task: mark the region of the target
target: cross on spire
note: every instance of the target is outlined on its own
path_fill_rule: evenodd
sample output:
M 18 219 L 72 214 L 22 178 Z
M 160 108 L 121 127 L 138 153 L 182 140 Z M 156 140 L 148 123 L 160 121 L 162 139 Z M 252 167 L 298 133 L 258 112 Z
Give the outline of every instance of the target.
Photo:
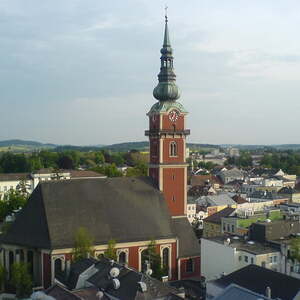
M 168 18 L 167 13 L 168 7 L 166 4 L 165 9 L 165 22 L 168 22 Z

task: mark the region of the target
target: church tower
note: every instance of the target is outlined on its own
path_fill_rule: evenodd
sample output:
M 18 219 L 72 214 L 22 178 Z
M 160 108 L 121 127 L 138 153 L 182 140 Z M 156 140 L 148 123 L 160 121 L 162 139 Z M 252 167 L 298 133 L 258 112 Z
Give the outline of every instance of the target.
M 181 216 L 186 215 L 187 179 L 186 146 L 186 136 L 190 134 L 189 130 L 185 129 L 185 120 L 187 113 L 182 104 L 176 101 L 180 96 L 179 88 L 177 87 L 173 64 L 174 59 L 169 37 L 168 24 L 168 20 L 166 15 L 165 20 L 165 27 L 163 45 L 160 58 L 161 62 L 160 72 L 158 75 L 158 84 L 153 91 L 153 95 L 158 101 L 152 107 L 148 113 L 149 121 L 149 129 L 144 133 L 149 136 L 150 146 L 150 155 L 149 174 L 157 184 L 159 188 L 163 193 L 170 212 L 172 216 Z

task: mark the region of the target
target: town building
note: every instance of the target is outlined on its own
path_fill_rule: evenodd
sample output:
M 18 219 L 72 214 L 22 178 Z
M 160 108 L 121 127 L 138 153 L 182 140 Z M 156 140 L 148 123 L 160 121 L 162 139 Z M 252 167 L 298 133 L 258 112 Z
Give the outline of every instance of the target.
M 234 168 L 227 170 L 226 168 L 222 170 L 218 174 L 224 184 L 228 184 L 230 182 L 237 180 L 244 180 L 245 175 L 244 174 L 242 171 L 236 168 Z
M 248 265 L 253 264 L 278 271 L 280 271 L 280 265 L 281 257 L 280 250 L 263 244 L 264 243 L 255 242 L 249 239 L 248 241 L 236 236 L 217 236 L 219 237 L 201 238 L 201 274 L 205 277 L 207 281 L 218 278 L 242 268 Z
M 108 246 L 108 240 L 115 239 L 118 260 L 141 272 L 143 263 L 142 258 L 150 242 L 154 240 L 163 265 L 167 267 L 169 279 L 182 279 L 200 276 L 200 247 L 187 218 L 187 166 L 185 154 L 186 144 L 185 138 L 190 132 L 185 127 L 185 118 L 187 113 L 182 104 L 176 101 L 179 97 L 179 91 L 175 81 L 172 50 L 169 38 L 168 25 L 166 17 L 163 47 L 161 51 L 161 69 L 158 76 L 159 82 L 153 93 L 158 102 L 153 105 L 148 114 L 150 130 L 145 131 L 150 140 L 150 151 L 149 178 L 132 178 L 128 177 L 96 179 L 90 178 L 40 181 L 23 209 L 2 239 L 1 259 L 9 275 L 14 261 L 25 261 L 30 263 L 35 284 L 47 287 L 53 284 L 58 274 L 63 270 L 69 268 L 74 245 L 74 237 L 79 227 L 85 227 L 94 239 L 94 253 L 96 257 L 104 253 Z
M 235 210 L 236 209 L 231 207 L 227 207 L 203 219 L 203 237 L 213 237 L 222 235 L 222 218 L 225 217 L 229 216 L 234 214 Z
M 206 299 L 220 299 L 216 298 L 223 293 L 227 287 L 233 284 L 251 291 L 260 295 L 265 295 L 269 299 L 296 300 L 300 299 L 300 280 L 272 270 L 251 264 L 243 268 L 222 277 L 218 279 L 207 282 Z M 253 298 L 246 297 L 248 298 L 239 298 L 242 299 L 265 299 L 262 297 Z M 231 299 L 235 298 L 226 298 Z

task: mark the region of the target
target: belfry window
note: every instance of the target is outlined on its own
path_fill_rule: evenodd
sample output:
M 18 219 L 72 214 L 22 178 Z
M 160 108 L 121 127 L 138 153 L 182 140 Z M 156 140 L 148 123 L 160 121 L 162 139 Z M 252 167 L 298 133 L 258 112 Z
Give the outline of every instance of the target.
M 169 152 L 171 157 L 173 157 L 177 156 L 177 143 L 173 141 L 173 142 L 170 143 L 170 150 Z

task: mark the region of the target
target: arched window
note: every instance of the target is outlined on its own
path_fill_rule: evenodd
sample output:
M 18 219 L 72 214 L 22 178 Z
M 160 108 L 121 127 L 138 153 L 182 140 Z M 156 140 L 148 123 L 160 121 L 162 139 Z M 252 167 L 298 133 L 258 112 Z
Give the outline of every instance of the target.
M 176 131 L 176 126 L 177 125 L 173 124 L 172 123 L 173 131 Z
M 173 141 L 173 142 L 170 143 L 170 149 L 169 153 L 170 151 L 170 156 L 172 157 L 177 156 L 177 143 Z
M 126 253 L 123 251 L 119 253 L 118 262 L 121 264 L 126 264 Z
M 192 259 L 188 259 L 186 262 L 186 272 L 189 272 L 190 273 L 194 271 L 194 263 Z
M 162 258 L 162 264 L 164 268 L 169 268 L 169 248 L 165 248 L 163 249 Z
M 24 262 L 24 250 L 22 249 L 19 250 L 20 260 L 22 262 Z
M 145 272 L 147 269 L 147 264 L 150 264 L 149 260 L 150 260 L 149 256 L 149 252 L 148 249 L 144 249 L 141 253 L 141 268 L 142 272 Z

